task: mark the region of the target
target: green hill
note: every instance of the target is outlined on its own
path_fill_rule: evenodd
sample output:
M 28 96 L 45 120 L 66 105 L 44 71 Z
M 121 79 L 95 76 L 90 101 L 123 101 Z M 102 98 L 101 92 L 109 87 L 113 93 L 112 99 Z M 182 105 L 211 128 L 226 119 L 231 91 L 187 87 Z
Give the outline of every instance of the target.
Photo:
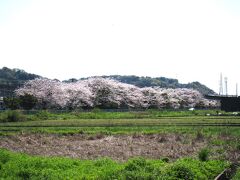
M 10 96 L 12 95 L 14 90 L 23 84 L 25 81 L 30 80 L 41 77 L 38 75 L 28 73 L 23 70 L 17 69 L 10 69 L 6 67 L 2 67 L 4 68 L 0 69 L 0 96 Z
M 150 77 L 141 77 L 132 75 L 130 76 L 110 75 L 112 76 L 98 76 L 100 77 L 113 79 L 124 83 L 135 85 L 139 87 L 155 87 L 157 86 L 163 88 L 191 88 L 197 90 L 203 94 L 215 94 L 215 92 L 209 88 L 202 84 L 198 82 L 192 82 L 187 84 L 183 84 L 179 83 L 177 79 L 168 78 L 164 77 L 158 77 L 154 78 Z M 71 79 L 68 81 L 72 81 L 76 79 Z M 84 79 L 89 79 L 87 78 L 81 78 Z

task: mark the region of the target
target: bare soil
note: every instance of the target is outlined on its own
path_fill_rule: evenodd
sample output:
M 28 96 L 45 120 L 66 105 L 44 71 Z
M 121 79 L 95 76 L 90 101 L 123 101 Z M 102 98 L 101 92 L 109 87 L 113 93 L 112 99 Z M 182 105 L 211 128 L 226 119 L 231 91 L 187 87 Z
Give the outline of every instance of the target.
M 144 135 L 140 134 L 130 135 L 121 135 L 107 136 L 99 134 L 100 135 L 89 135 L 81 134 L 64 136 L 45 134 L 22 134 L 17 136 L 10 136 L 0 137 L 0 148 L 6 148 L 6 149 L 18 152 L 23 152 L 32 155 L 55 156 L 60 156 L 84 159 L 95 159 L 101 157 L 109 157 L 115 160 L 121 161 L 125 161 L 129 158 L 139 156 L 154 159 L 158 159 L 162 157 L 167 157 L 171 159 L 175 159 L 187 156 L 195 156 L 202 148 L 207 146 L 206 140 L 202 139 L 197 139 L 189 136 L 177 134 L 164 134 Z

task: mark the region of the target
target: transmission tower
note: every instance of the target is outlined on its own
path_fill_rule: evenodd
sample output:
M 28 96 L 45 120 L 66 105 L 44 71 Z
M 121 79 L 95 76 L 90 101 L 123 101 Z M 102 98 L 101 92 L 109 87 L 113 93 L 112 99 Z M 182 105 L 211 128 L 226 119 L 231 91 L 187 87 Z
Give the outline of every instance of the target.
M 219 89 L 219 95 L 222 95 L 223 93 L 223 85 L 222 72 L 220 75 Z
M 227 77 L 224 77 L 225 87 L 225 95 L 228 95 L 228 89 L 227 84 L 228 86 L 228 81 Z
M 238 83 L 236 83 L 236 96 L 238 96 Z

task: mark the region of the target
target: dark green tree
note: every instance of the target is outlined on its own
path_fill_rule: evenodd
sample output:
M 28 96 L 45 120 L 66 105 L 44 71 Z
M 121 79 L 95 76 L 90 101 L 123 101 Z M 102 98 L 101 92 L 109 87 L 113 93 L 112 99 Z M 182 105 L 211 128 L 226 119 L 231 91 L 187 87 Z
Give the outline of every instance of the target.
M 29 110 L 35 107 L 37 103 L 37 98 L 29 94 L 24 94 L 26 95 L 19 96 L 19 102 L 21 107 L 26 110 Z
M 19 98 L 13 97 L 5 97 L 3 98 L 4 106 L 8 109 L 14 110 L 19 109 L 20 105 Z

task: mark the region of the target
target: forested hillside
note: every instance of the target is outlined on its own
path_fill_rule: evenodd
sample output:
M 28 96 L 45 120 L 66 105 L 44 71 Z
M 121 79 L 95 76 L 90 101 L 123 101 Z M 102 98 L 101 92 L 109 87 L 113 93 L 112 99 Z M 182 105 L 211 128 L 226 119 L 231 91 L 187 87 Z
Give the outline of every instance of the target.
M 34 78 L 38 78 L 41 76 L 37 75 L 28 73 L 23 70 L 17 69 L 10 69 L 6 67 L 2 67 L 4 68 L 0 69 L 0 96 L 10 96 L 12 95 L 14 90 L 20 86 L 25 82 L 29 80 L 36 79 Z
M 163 88 L 174 88 L 172 89 L 179 88 L 185 88 L 197 90 L 201 93 L 204 94 L 215 94 L 215 92 L 209 88 L 202 84 L 198 82 L 192 82 L 187 84 L 183 84 L 179 83 L 177 79 L 168 78 L 164 77 L 158 77 L 154 78 L 150 77 L 142 77 L 131 75 L 133 76 L 124 76 L 116 75 L 113 75 L 109 76 L 100 76 L 104 78 L 109 78 L 121 82 L 134 85 L 140 87 L 155 87 L 157 86 Z M 72 79 L 68 81 L 74 81 L 74 79 Z M 84 79 L 89 79 L 87 78 L 81 78 Z

